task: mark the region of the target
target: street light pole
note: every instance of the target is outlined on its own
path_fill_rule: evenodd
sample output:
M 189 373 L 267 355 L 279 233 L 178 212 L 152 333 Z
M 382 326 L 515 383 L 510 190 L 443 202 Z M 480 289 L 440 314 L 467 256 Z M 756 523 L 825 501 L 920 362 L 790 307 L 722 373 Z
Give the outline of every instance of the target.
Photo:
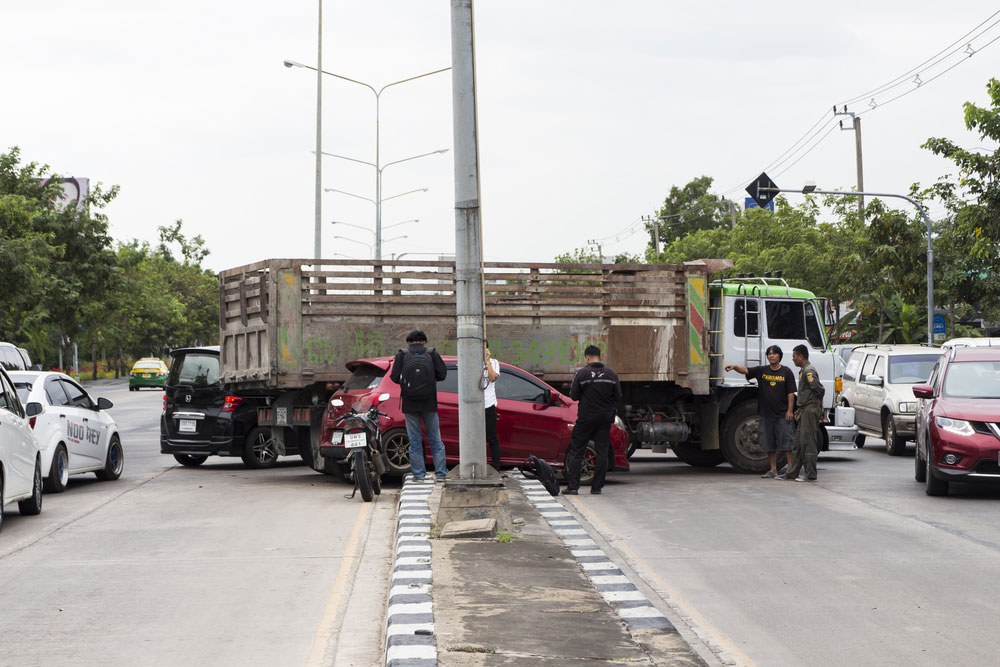
M 319 79 L 324 74 L 346 81 L 360 85 L 370 90 L 375 95 L 376 111 L 376 142 L 375 155 L 376 181 L 376 260 L 381 259 L 381 200 L 380 123 L 380 98 L 382 93 L 390 87 L 450 70 L 451 68 L 442 68 L 389 83 L 377 89 L 370 84 L 345 76 L 323 70 L 321 62 L 315 67 L 289 60 L 284 60 L 285 67 L 297 67 L 315 70 Z M 319 213 L 317 213 L 317 236 L 319 233 Z M 318 139 L 317 141 L 317 155 L 321 150 Z M 321 188 L 318 183 L 317 188 L 317 199 Z M 446 151 L 434 151 L 441 154 Z M 321 167 L 317 166 L 317 174 Z
M 763 191 L 810 194 L 810 193 L 826 195 L 866 197 L 899 198 L 907 201 L 915 207 L 925 221 L 926 229 L 927 251 L 927 336 L 929 344 L 933 344 L 934 295 L 932 230 L 932 223 L 924 207 L 912 198 L 904 195 L 888 193 L 866 192 L 862 191 L 852 192 L 819 190 L 812 186 L 808 186 L 800 190 L 773 188 L 759 188 Z

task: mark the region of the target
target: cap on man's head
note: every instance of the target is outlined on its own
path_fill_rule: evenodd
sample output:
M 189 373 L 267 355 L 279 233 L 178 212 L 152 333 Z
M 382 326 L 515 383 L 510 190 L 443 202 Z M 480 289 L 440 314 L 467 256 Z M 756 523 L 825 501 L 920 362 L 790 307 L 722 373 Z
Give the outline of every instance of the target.
M 601 357 L 601 351 L 599 347 L 592 345 L 590 345 L 585 348 L 584 353 L 585 357 Z
M 427 338 L 423 331 L 418 330 L 414 330 L 409 333 L 405 339 L 407 343 L 423 343 L 427 342 Z

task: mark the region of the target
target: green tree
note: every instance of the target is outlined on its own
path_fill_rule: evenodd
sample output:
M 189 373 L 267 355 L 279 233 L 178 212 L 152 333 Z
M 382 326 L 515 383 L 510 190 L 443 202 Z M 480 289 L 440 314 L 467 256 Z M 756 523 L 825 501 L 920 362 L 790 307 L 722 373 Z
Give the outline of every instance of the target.
M 658 261 L 655 255 L 654 237 L 657 227 L 661 248 L 680 238 L 687 236 L 698 231 L 716 229 L 729 224 L 728 211 L 728 203 L 723 206 L 718 197 L 710 193 L 713 178 L 706 176 L 702 176 L 694 179 L 682 187 L 672 186 L 660 209 L 656 213 L 655 218 L 656 222 L 646 224 L 650 239 L 647 251 L 648 261 Z

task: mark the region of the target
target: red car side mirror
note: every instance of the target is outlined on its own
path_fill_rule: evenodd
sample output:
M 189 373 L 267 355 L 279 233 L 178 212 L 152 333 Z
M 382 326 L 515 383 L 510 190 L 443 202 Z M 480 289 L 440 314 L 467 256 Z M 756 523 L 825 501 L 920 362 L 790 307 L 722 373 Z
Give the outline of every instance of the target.
M 934 398 L 934 389 L 929 385 L 914 385 L 912 388 L 913 395 L 917 398 L 931 399 Z

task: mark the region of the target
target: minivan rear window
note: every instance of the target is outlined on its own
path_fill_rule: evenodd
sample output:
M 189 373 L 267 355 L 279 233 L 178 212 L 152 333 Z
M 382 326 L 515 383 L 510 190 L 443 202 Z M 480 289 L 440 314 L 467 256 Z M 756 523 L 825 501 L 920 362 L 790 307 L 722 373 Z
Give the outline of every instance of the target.
M 343 388 L 345 391 L 371 389 L 377 386 L 387 372 L 376 366 L 365 364 L 361 364 L 352 374 L 345 383 Z
M 220 367 L 218 355 L 199 353 L 189 353 L 175 359 L 168 377 L 168 384 L 172 386 L 187 385 L 198 387 L 205 387 L 218 384 L 220 380 Z

